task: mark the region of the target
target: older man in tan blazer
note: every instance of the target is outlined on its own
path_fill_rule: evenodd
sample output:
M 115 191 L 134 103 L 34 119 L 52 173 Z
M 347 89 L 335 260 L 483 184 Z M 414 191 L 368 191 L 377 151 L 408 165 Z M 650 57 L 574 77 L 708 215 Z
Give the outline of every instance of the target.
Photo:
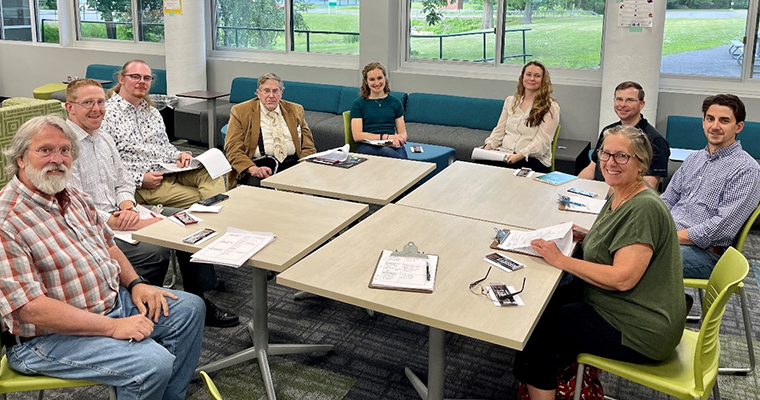
M 258 78 L 257 98 L 236 105 L 232 108 L 225 143 L 225 152 L 233 169 L 229 177 L 229 185 L 233 186 L 237 183 L 254 186 L 260 186 L 260 181 L 297 163 L 298 159 L 316 153 L 312 134 L 304 118 L 304 110 L 301 105 L 282 100 L 283 86 L 282 80 L 275 73 L 267 73 Z

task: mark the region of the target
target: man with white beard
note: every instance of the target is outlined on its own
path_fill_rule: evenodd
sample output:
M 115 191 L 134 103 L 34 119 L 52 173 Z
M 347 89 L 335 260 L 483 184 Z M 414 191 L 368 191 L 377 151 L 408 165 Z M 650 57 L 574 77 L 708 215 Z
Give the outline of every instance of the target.
M 73 164 L 81 150 L 74 133 L 64 120 L 56 116 L 41 116 L 30 120 L 19 128 L 5 154 L 7 161 L 6 173 L 12 179 L 0 192 L 0 313 L 3 325 L 9 327 L 2 340 L 10 367 L 24 374 L 40 374 L 69 379 L 86 379 L 116 387 L 118 399 L 183 399 L 200 354 L 205 310 L 203 299 L 185 292 L 166 290 L 144 283 L 115 243 L 113 234 L 88 197 L 81 192 L 67 186 Z

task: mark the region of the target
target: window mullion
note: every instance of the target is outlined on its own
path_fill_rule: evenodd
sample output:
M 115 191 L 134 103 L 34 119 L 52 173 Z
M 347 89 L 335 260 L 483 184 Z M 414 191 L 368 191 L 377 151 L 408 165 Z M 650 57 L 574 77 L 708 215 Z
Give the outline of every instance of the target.
M 286 53 L 294 51 L 294 35 L 293 28 L 294 30 L 293 17 L 293 0 L 285 0 L 285 49 Z
M 494 28 L 495 38 L 494 61 L 494 65 L 497 66 L 502 63 L 502 59 L 504 43 L 505 17 L 506 0 L 499 0 L 497 3 L 497 21 Z
M 133 42 L 136 44 L 140 42 L 139 37 L 139 33 L 138 26 L 139 28 L 138 13 L 138 0 L 131 0 L 132 8 L 132 16 L 133 38 Z
M 750 0 L 748 4 L 747 15 L 747 21 L 745 33 L 744 57 L 743 59 L 741 75 L 743 83 L 751 79 L 755 62 L 755 53 L 757 37 L 757 19 L 759 3 L 759 0 Z

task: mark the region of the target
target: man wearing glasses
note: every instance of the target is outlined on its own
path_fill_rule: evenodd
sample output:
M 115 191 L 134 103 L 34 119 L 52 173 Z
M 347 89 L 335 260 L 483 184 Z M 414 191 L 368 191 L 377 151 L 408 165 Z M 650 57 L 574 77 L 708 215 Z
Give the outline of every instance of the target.
M 134 196 L 135 187 L 122 163 L 112 138 L 100 130 L 105 110 L 105 97 L 101 85 L 96 81 L 89 79 L 79 79 L 70 83 L 66 90 L 66 108 L 69 114 L 68 124 L 75 134 L 81 147 L 79 158 L 73 163 L 70 185 L 90 195 L 99 216 L 114 231 L 135 231 L 159 221 L 159 217 L 142 219 L 135 207 L 136 203 Z M 218 327 L 230 327 L 239 324 L 239 316 L 221 310 L 204 296 L 204 292 L 216 286 L 217 278 L 213 265 L 190 263 L 190 253 L 177 252 L 185 290 L 206 300 L 206 325 Z M 169 249 L 143 242 L 132 244 L 116 239 L 116 244 L 133 266 L 136 272 L 151 285 L 161 286 L 167 272 L 171 255 Z M 172 213 L 180 210 L 167 207 L 163 212 Z
M 301 105 L 282 100 L 284 87 L 281 79 L 275 73 L 267 73 L 258 78 L 257 97 L 232 107 L 225 143 L 225 152 L 233 169 L 229 180 L 231 186 L 237 183 L 259 187 L 261 180 L 298 163 L 298 159 L 316 153 L 313 136 L 304 118 L 304 110 Z
M 226 191 L 223 177 L 212 180 L 204 168 L 178 173 L 163 175 L 157 163 L 170 163 L 175 162 L 181 167 L 189 166 L 193 156 L 187 152 L 181 152 L 169 142 L 164 123 L 157 109 L 152 106 L 148 95 L 153 79 L 150 67 L 142 60 L 133 60 L 126 63 L 118 73 L 118 84 L 108 91 L 110 97 L 106 103 L 106 111 L 102 129 L 111 135 L 119 151 L 120 156 L 137 189 L 135 195 L 138 201 L 154 205 L 159 204 L 171 207 L 186 208 L 196 202 Z
M 661 177 L 667 177 L 667 169 L 670 153 L 669 144 L 662 136 L 643 116 L 640 111 L 645 107 L 644 91 L 641 85 L 632 81 L 627 81 L 619 84 L 615 89 L 614 110 L 620 120 L 603 128 L 595 149 L 591 156 L 591 162 L 578 176 L 585 179 L 604 181 L 598 157 L 598 152 L 601 146 L 603 133 L 608 129 L 620 125 L 633 126 L 639 129 L 648 136 L 652 145 L 653 155 L 652 161 L 648 171 L 644 175 L 644 181 L 652 188 L 656 189 Z
M 732 245 L 738 232 L 760 201 L 760 167 L 753 157 L 743 150 L 740 141 L 736 140 L 738 133 L 743 129 L 746 112 L 743 102 L 736 95 L 721 94 L 705 98 L 703 105 L 703 129 L 708 143 L 705 148 L 689 155 L 674 175 L 666 190 L 661 197 L 670 210 L 676 225 L 682 255 L 685 278 L 695 278 L 708 279 L 716 263 L 727 246 Z

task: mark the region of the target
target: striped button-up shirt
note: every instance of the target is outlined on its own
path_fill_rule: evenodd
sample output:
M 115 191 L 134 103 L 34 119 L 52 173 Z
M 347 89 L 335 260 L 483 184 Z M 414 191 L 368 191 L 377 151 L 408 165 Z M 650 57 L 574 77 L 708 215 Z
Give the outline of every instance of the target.
M 69 119 L 68 124 L 75 132 L 81 146 L 80 156 L 73 164 L 72 178 L 69 184 L 91 196 L 102 221 L 107 222 L 112 213 L 119 210 L 119 204 L 125 201 L 129 201 L 136 204 L 134 196 L 135 187 L 124 168 L 118 152 L 110 136 L 97 129 L 91 136 Z
M 111 259 L 108 248 L 114 245 L 113 233 L 98 216 L 93 204 L 86 195 L 69 187 L 56 196 L 47 196 L 34 191 L 15 177 L 0 192 L 0 312 L 4 324 L 17 336 L 36 336 L 49 333 L 32 324 L 20 320 L 14 311 L 36 298 L 43 295 L 63 302 L 80 309 L 99 314 L 105 314 L 113 308 L 118 291 L 120 267 L 116 261 Z
M 142 187 L 143 175 L 148 172 L 159 170 L 158 163 L 174 163 L 181 152 L 169 142 L 164 122 L 158 110 L 151 106 L 143 99 L 137 108 L 119 95 L 115 94 L 106 101 L 106 112 L 100 130 L 109 134 L 115 143 L 125 167 L 137 188 Z
M 741 227 L 760 201 L 760 166 L 749 154 L 742 150 L 740 142 L 736 142 L 716 151 L 711 155 L 706 148 L 690 155 L 675 173 L 665 192 L 660 196 L 670 210 L 678 230 L 686 229 L 689 239 L 702 248 L 713 246 L 725 247 L 732 244 Z

